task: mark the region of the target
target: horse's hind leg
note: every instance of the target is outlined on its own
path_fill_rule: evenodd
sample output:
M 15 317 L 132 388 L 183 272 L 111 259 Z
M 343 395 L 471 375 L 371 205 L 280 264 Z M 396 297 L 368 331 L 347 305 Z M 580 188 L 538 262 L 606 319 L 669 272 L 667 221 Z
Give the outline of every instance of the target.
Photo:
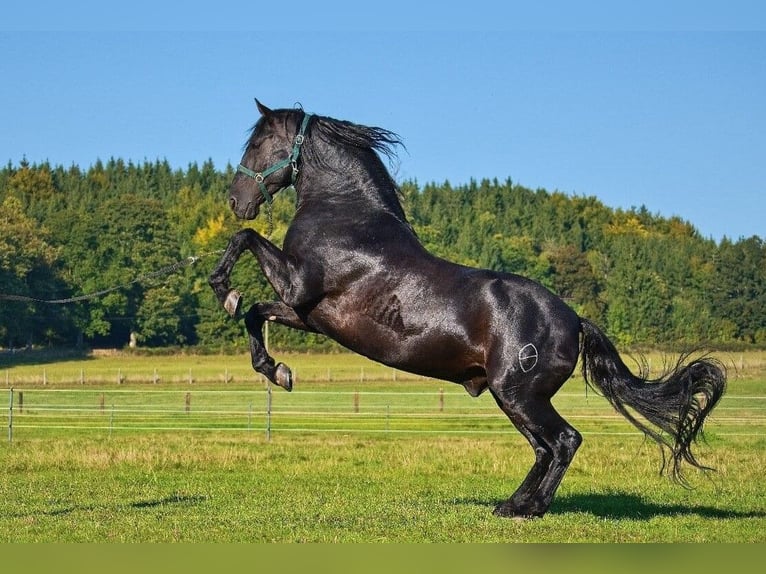
M 492 393 L 498 404 L 514 425 L 525 437 L 533 448 L 535 455 L 535 461 L 526 478 L 510 498 L 495 508 L 495 515 L 520 518 L 538 517 L 543 516 L 549 508 L 555 493 L 582 440 L 581 435 L 554 410 L 547 393 L 539 394 L 533 391 L 534 384 L 528 389 L 497 389 L 490 386 Z
M 245 315 L 245 323 L 249 336 L 249 344 L 253 369 L 264 376 L 270 381 L 284 388 L 288 391 L 292 391 L 293 379 L 291 371 L 285 364 L 276 362 L 269 354 L 266 348 L 263 333 L 263 326 L 267 320 L 280 323 L 303 331 L 313 331 L 291 308 L 281 302 L 255 303 Z

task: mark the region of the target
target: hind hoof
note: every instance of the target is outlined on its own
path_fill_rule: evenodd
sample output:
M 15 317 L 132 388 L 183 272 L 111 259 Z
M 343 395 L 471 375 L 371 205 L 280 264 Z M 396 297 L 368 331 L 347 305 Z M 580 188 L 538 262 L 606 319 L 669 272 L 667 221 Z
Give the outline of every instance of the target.
M 493 513 L 496 516 L 505 518 L 509 518 L 515 521 L 524 521 L 542 517 L 544 513 L 540 513 L 525 511 L 517 508 L 508 502 L 504 502 L 496 506 Z
M 292 390 L 293 381 L 293 377 L 291 371 L 287 366 L 280 362 L 276 367 L 275 378 L 274 382 L 279 386 L 283 388 L 288 392 Z
M 227 295 L 223 305 L 225 309 L 231 317 L 236 318 L 240 317 L 240 313 L 242 302 L 242 300 L 240 292 L 236 290 L 231 290 Z

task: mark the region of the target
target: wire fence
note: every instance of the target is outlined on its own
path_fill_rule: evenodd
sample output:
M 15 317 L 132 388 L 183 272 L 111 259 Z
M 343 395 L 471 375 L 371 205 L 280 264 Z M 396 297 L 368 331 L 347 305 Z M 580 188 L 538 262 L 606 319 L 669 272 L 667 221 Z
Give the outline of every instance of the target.
M 375 435 L 432 434 L 489 435 L 513 432 L 509 422 L 487 394 L 475 399 L 460 391 L 434 391 L 296 390 L 291 393 L 273 391 L 270 384 L 248 389 L 166 389 L 144 388 L 118 389 L 108 388 L 8 388 L 7 409 L 0 423 L 7 427 L 9 444 L 20 436 L 28 437 L 53 436 L 96 432 L 109 435 L 119 432 L 147 433 L 201 431 L 264 433 L 268 440 L 276 433 L 354 433 Z M 639 433 L 600 396 L 562 392 L 555 397 L 556 408 L 585 435 L 630 435 Z M 766 436 L 766 396 L 726 396 L 706 424 L 706 432 L 722 436 Z
M 4 369 L 0 376 L 0 384 L 4 383 L 6 388 L 54 385 L 60 386 L 147 383 L 160 384 L 193 383 L 239 383 L 266 380 L 253 372 L 248 358 L 237 362 L 232 367 L 210 366 L 191 367 L 181 370 L 171 362 L 163 361 L 161 367 L 147 370 L 145 366 L 132 367 L 128 364 L 112 369 L 96 369 L 90 370 L 81 367 L 73 369 L 57 366 L 52 374 L 45 368 L 36 368 L 20 373 L 18 369 L 12 374 L 12 369 Z M 364 383 L 372 381 L 382 381 L 399 382 L 432 380 L 427 377 L 410 373 L 381 365 L 361 366 L 353 364 L 347 366 L 339 365 L 327 366 L 321 365 L 303 366 L 299 369 L 292 367 L 293 380 L 305 382 L 349 382 Z

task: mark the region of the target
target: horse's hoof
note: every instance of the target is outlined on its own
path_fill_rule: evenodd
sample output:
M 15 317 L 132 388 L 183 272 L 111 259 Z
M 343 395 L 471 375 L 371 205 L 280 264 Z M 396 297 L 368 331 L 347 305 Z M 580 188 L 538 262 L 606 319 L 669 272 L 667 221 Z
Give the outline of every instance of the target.
M 290 370 L 287 366 L 282 363 L 279 363 L 276 368 L 275 375 L 275 383 L 279 386 L 283 388 L 288 392 L 292 390 L 293 380 L 292 374 Z
M 498 517 L 509 518 L 515 521 L 524 521 L 536 518 L 540 518 L 542 515 L 540 514 L 522 511 L 516 508 L 511 504 L 506 502 L 498 505 L 494 508 L 493 514 Z
M 242 303 L 242 300 L 240 292 L 236 290 L 231 290 L 227 295 L 223 305 L 225 309 L 231 317 L 238 319 Z

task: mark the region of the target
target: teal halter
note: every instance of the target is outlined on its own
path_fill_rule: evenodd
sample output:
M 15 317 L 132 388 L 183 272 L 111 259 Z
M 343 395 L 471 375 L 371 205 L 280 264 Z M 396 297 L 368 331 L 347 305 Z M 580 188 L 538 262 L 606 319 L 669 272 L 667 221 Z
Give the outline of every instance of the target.
M 266 177 L 290 165 L 292 167 L 291 184 L 295 184 L 299 171 L 297 167 L 297 162 L 300 154 L 300 150 L 305 138 L 305 133 L 307 126 L 312 114 L 305 113 L 299 132 L 295 138 L 292 150 L 290 154 L 287 158 L 276 163 L 261 172 L 256 172 L 239 163 L 236 171 L 252 178 L 257 182 L 262 195 L 269 208 L 273 200 L 272 196 L 268 191 L 264 181 Z

